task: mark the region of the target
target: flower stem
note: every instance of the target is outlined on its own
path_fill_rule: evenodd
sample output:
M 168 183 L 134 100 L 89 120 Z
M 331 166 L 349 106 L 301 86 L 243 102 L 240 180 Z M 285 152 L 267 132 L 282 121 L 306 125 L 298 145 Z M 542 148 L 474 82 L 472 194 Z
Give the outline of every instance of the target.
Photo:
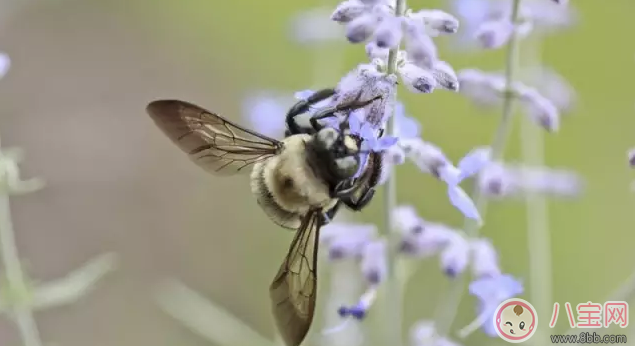
M 16 294 L 21 295 L 28 290 L 22 269 L 18 254 L 12 220 L 8 193 L 0 194 L 0 246 L 1 258 L 5 272 L 5 277 L 10 293 L 11 299 L 16 299 Z M 42 342 L 40 336 L 32 310 L 23 301 L 13 302 L 9 302 L 11 308 L 10 313 L 18 327 L 24 346 L 42 346 Z
M 394 224 L 392 211 L 397 205 L 397 182 L 394 168 L 391 164 L 388 168 L 388 178 L 384 186 L 384 209 L 385 219 L 384 230 L 389 244 L 387 256 L 388 264 L 388 277 L 385 284 L 384 297 L 384 304 L 385 312 L 383 315 L 386 320 L 385 340 L 384 344 L 388 345 L 403 346 L 402 335 L 402 323 L 403 291 L 398 270 L 398 254 L 397 250 L 399 239 L 397 232 L 393 232 L 392 228 Z M 397 57 L 399 50 L 399 46 L 389 51 L 387 66 L 387 74 L 395 74 L 397 66 Z M 395 16 L 404 16 L 406 9 L 406 0 L 396 0 Z M 395 135 L 395 126 L 394 115 L 388 118 L 386 131 L 388 135 Z M 395 98 L 392 102 L 396 101 L 396 91 L 393 97 Z
M 550 240 L 548 208 L 546 198 L 540 194 L 529 193 L 526 200 L 526 212 L 527 240 L 529 259 L 529 269 L 530 301 L 537 311 L 549 311 L 553 302 L 552 293 L 551 249 Z M 522 162 L 531 165 L 539 166 L 544 165 L 544 139 L 543 130 L 525 116 L 521 125 L 521 142 Z M 540 55 L 539 41 L 535 39 L 523 44 L 523 66 L 539 67 Z M 546 342 L 544 329 L 537 329 L 530 343 L 537 345 Z
M 507 91 L 503 97 L 502 114 L 500 122 L 494 136 L 491 147 L 492 153 L 492 160 L 497 161 L 503 158 L 508 137 L 512 129 L 514 108 L 514 96 L 509 90 L 514 81 L 516 70 L 518 64 L 519 46 L 517 32 L 513 31 L 507 46 L 505 73 L 505 83 Z M 457 314 L 462 295 L 466 284 L 464 275 L 461 275 L 452 283 L 448 294 L 442 304 L 439 305 L 435 314 L 435 320 L 437 323 L 437 332 L 442 336 L 447 335 Z M 483 219 L 485 218 L 487 206 L 487 201 L 484 195 L 480 191 L 477 185 L 473 189 L 472 197 Z M 464 227 L 464 229 L 468 237 L 477 237 L 480 231 L 480 227 L 479 223 L 466 217 Z M 518 20 L 520 4 L 520 0 L 513 0 L 510 21 L 515 24 Z

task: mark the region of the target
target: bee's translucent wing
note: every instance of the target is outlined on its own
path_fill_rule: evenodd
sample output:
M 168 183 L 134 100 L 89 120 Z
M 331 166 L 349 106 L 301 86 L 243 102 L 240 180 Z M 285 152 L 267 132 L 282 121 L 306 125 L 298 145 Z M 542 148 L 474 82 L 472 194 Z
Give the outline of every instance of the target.
M 228 175 L 236 173 L 257 162 L 278 153 L 281 147 L 281 142 L 241 127 L 213 113 L 191 103 L 175 100 L 159 100 L 150 103 L 146 109 L 148 113 L 157 125 L 178 147 L 189 155 L 192 160 L 207 171 L 219 175 Z
M 322 222 L 320 209 L 308 213 L 304 218 L 293 240 L 288 253 L 270 287 L 270 295 L 272 300 L 274 317 L 280 333 L 288 346 L 296 346 L 301 344 L 307 334 L 313 318 L 315 308 L 317 277 L 317 257 L 319 233 Z

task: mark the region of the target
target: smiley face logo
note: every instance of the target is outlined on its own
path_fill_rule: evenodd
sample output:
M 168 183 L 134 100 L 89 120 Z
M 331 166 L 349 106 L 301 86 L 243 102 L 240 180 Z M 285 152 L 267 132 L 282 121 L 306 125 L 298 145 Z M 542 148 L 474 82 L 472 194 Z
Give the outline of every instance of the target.
M 495 311 L 493 322 L 497 333 L 502 339 L 511 343 L 519 343 L 528 340 L 535 332 L 538 321 L 537 315 L 533 306 L 528 302 L 524 300 L 516 298 L 512 298 L 501 303 Z

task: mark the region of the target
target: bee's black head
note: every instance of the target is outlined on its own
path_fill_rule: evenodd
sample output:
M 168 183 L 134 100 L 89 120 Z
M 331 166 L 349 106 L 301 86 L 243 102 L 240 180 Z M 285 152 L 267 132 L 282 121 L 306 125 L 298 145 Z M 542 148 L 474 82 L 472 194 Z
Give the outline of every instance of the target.
M 329 162 L 328 170 L 335 179 L 344 179 L 352 177 L 358 170 L 360 159 L 359 159 L 361 139 L 355 135 L 345 133 L 337 129 L 331 128 L 323 128 L 315 135 L 315 148 L 318 154 L 327 159 L 323 162 Z

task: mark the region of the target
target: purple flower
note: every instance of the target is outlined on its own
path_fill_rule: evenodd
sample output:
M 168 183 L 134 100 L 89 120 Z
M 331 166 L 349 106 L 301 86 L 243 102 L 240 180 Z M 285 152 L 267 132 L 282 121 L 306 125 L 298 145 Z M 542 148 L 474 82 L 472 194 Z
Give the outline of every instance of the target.
M 398 139 L 397 137 L 389 136 L 382 136 L 381 138 L 377 138 L 375 131 L 369 123 L 365 122 L 362 123 L 359 113 L 354 112 L 349 115 L 349 127 L 351 133 L 360 136 L 363 142 L 362 141 L 361 151 L 370 151 L 379 152 L 387 149 L 397 143 Z
M 370 152 L 380 152 L 385 150 L 396 144 L 398 140 L 398 137 L 388 136 L 382 136 L 381 138 L 377 138 L 376 132 L 370 123 L 362 121 L 362 112 L 352 112 L 349 116 L 349 129 L 351 133 L 359 136 L 362 140 L 361 150 L 363 151 L 360 155 L 360 163 L 359 168 L 354 177 L 358 177 L 362 172 L 366 164 Z
M 486 334 L 493 337 L 497 336 L 493 322 L 493 316 L 496 309 L 503 301 L 517 296 L 523 293 L 524 289 L 522 283 L 510 275 L 505 274 L 493 277 L 486 277 L 473 281 L 469 286 L 469 290 L 470 294 L 478 298 L 478 302 L 477 309 L 479 316 L 489 316 L 483 319 L 486 322 L 481 326 Z
M 406 138 L 410 138 L 419 137 L 421 133 L 421 126 L 419 122 L 415 119 L 407 115 L 403 103 L 399 102 L 396 102 L 394 110 L 394 118 L 396 130 L 395 136 L 401 139 Z
M 282 97 L 270 92 L 261 92 L 249 96 L 244 100 L 243 107 L 243 115 L 253 126 L 256 131 L 272 138 L 280 139 L 284 137 L 284 133 L 286 126 L 284 119 L 284 115 L 287 111 L 291 103 L 286 100 Z
M 476 48 L 475 34 L 480 30 L 482 26 L 503 20 L 509 20 L 512 6 L 510 0 L 499 1 L 487 0 L 451 0 L 452 13 L 456 13 L 463 28 L 455 45 L 456 49 L 472 49 Z M 523 22 L 519 26 L 520 36 L 526 36 L 531 31 L 537 31 L 543 33 L 547 33 L 568 27 L 575 23 L 577 15 L 571 6 L 564 6 L 548 1 L 528 1 L 521 3 L 520 12 L 520 18 Z
M 489 148 L 477 148 L 465 155 L 459 162 L 458 167 L 447 164 L 439 168 L 439 177 L 448 185 L 448 197 L 451 203 L 467 217 L 476 220 L 480 221 L 481 219 L 478 209 L 472 200 L 459 185 L 465 179 L 475 175 L 490 163 L 490 152 Z

